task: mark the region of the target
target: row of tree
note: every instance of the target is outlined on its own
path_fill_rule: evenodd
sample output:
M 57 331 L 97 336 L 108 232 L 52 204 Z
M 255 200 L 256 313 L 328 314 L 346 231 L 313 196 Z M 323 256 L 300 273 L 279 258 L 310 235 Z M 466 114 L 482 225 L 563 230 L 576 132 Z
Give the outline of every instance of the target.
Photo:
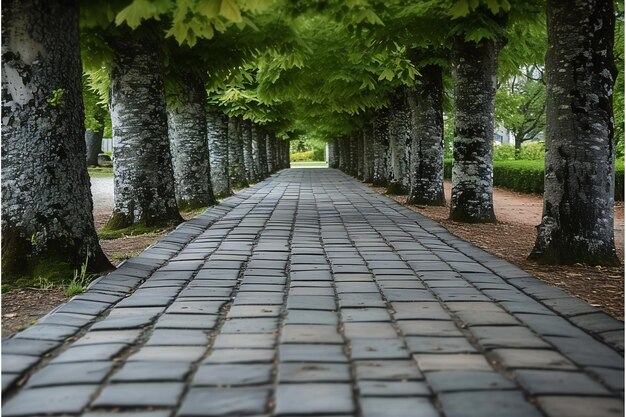
M 128 0 L 96 1 L 60 0 L 8 0 L 3 2 L 2 147 L 2 260 L 8 274 L 31 274 L 38 266 L 60 261 L 76 268 L 89 256 L 92 271 L 109 267 L 95 234 L 85 157 L 84 128 L 96 115 L 83 111 L 83 73 L 110 115 L 114 139 L 115 211 L 108 229 L 179 222 L 178 206 L 195 206 L 211 200 L 208 183 L 218 196 L 259 176 L 254 156 L 265 134 L 268 171 L 274 170 L 274 155 L 286 153 L 274 139 L 339 140 L 331 145 L 332 164 L 371 178 L 394 192 L 409 192 L 413 202 L 442 204 L 443 110 L 454 113 L 454 157 L 451 217 L 463 221 L 494 221 L 492 194 L 492 145 L 497 83 L 532 65 L 543 68 L 546 45 L 547 111 L 546 203 L 535 254 L 545 262 L 616 263 L 612 231 L 613 120 L 611 108 L 615 70 L 613 63 L 613 31 L 616 18 L 611 0 L 577 0 L 570 5 L 557 0 L 438 0 L 419 2 L 392 0 L 279 2 L 267 0 Z

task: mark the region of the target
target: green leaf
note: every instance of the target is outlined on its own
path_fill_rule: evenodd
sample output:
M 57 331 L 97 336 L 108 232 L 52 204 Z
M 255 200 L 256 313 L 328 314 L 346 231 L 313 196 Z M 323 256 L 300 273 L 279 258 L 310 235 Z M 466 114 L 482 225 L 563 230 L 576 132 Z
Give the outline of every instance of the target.
M 453 6 L 452 5 L 451 12 L 452 18 L 455 19 L 468 15 L 470 11 L 469 7 L 469 3 L 468 0 L 457 0 Z
M 240 23 L 242 19 L 239 8 L 234 0 L 222 0 L 220 11 L 220 15 L 233 22 Z

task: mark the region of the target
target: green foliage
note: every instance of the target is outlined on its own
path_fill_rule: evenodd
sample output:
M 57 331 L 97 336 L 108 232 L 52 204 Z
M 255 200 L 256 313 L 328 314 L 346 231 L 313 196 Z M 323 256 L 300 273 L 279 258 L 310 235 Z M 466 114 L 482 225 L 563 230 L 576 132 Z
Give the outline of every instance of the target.
M 523 160 L 539 160 L 543 161 L 545 158 L 545 141 L 540 141 L 538 142 L 531 142 L 523 143 L 519 152 L 518 159 Z
M 89 258 L 87 257 L 84 263 L 81 265 L 80 272 L 78 270 L 74 270 L 74 274 L 72 280 L 68 284 L 64 291 L 64 294 L 69 297 L 81 294 L 85 292 L 91 280 L 91 276 L 88 276 L 87 273 L 88 262 Z
M 319 157 L 314 150 L 310 150 L 312 151 L 307 151 L 292 153 L 290 156 L 290 161 L 293 162 L 301 162 L 320 161 L 324 160 L 322 155 L 322 159 L 317 159 L 317 157 Z
M 54 89 L 51 97 L 47 99 L 47 103 L 52 107 L 59 107 L 63 105 L 63 96 L 65 92 L 64 89 Z
M 494 161 L 509 160 L 514 160 L 516 155 L 515 154 L 515 147 L 512 145 L 500 144 L 498 145 L 494 144 L 493 157 Z
M 114 174 L 113 173 L 113 168 L 111 167 L 88 167 L 88 173 L 91 178 L 112 178 Z

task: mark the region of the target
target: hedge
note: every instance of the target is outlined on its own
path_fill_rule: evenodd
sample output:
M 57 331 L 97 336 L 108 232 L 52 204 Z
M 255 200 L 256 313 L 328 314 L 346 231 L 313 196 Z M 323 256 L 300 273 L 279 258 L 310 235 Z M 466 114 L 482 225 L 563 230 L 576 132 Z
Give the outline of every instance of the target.
M 494 185 L 520 192 L 542 194 L 544 186 L 544 161 L 539 160 L 516 160 L 512 161 L 494 161 Z M 625 172 L 623 159 L 618 159 L 616 163 L 615 201 L 624 201 L 624 178 Z M 446 179 L 451 179 L 452 164 L 452 160 L 445 160 L 445 168 L 444 175 Z

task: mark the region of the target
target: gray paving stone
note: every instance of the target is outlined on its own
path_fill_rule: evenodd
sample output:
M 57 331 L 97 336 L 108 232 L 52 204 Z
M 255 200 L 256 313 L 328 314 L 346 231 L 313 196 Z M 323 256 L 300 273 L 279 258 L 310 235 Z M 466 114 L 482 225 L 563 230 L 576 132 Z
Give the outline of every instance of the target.
M 252 363 L 268 363 L 273 362 L 275 354 L 274 349 L 214 349 L 211 353 L 202 363 L 218 364 L 239 363 L 243 364 Z
M 460 330 L 458 329 L 453 321 L 416 320 L 404 320 L 402 321 L 398 321 L 397 325 L 405 336 L 431 336 L 446 337 L 455 336 L 459 337 L 463 336 Z
M 213 329 L 217 322 L 217 316 L 204 314 L 169 314 L 169 313 L 161 316 L 155 324 L 155 329 L 186 329 L 209 330 Z
M 592 375 L 599 380 L 604 384 L 614 391 L 624 391 L 624 384 L 625 380 L 624 375 L 624 370 L 604 368 L 600 367 L 589 367 L 585 369 Z
M 49 324 L 36 324 L 24 330 L 14 337 L 14 339 L 32 339 L 37 340 L 60 341 L 64 340 L 77 332 L 77 328 L 66 326 Z
M 141 330 L 118 330 L 114 331 L 90 331 L 74 342 L 73 342 L 72 346 L 92 345 L 112 343 L 126 344 L 130 344 L 136 341 L 141 334 Z M 4 344 L 3 349 L 4 351 Z
M 327 382 L 331 383 L 342 382 L 350 382 L 351 378 L 350 373 L 350 369 L 348 365 L 333 363 L 281 363 L 278 368 L 278 374 L 277 378 L 279 383 L 289 382 Z
M 337 313 L 330 311 L 299 310 L 289 310 L 284 324 L 304 324 L 317 325 L 315 324 L 324 325 L 337 325 L 339 321 Z
M 21 390 L 17 395 L 9 400 L 3 405 L 2 410 L 3 416 L 32 416 L 54 414 L 78 414 L 88 403 L 91 396 L 97 391 L 98 385 L 81 385 L 79 386 L 61 386 L 27 389 Z
M 344 351 L 344 347 L 339 345 L 317 345 L 295 344 L 286 344 L 278 346 L 279 360 L 282 362 L 311 362 L 334 363 L 346 363 L 348 360 Z
M 620 399 L 602 398 L 571 396 L 542 396 L 537 399 L 539 406 L 548 417 L 559 417 L 563 416 L 570 417 L 585 417 L 589 416 L 600 417 L 622 417 L 624 414 L 624 402 Z
M 275 318 L 233 318 L 235 319 L 226 320 L 221 329 L 221 334 L 236 333 L 252 333 L 273 332 L 278 329 L 278 320 Z
M 226 416 L 251 416 L 263 414 L 267 408 L 267 402 L 270 394 L 269 389 L 262 387 L 246 388 L 224 388 L 196 387 L 198 388 L 191 388 L 176 415 L 182 417 L 202 417 L 207 416 L 211 417 Z
M 440 417 L 440 414 L 430 400 L 426 398 L 396 398 L 374 397 L 366 397 L 360 399 L 361 410 L 363 417 Z
M 244 386 L 251 385 L 268 384 L 272 382 L 272 364 L 227 364 L 223 365 L 217 364 L 206 364 L 199 367 L 194 377 L 192 384 L 195 386 Z
M 287 300 L 287 310 L 312 310 L 333 311 L 337 308 L 334 297 L 326 296 L 290 296 Z
M 405 397 L 430 396 L 431 393 L 426 383 L 414 381 L 359 381 L 358 386 L 361 397 Z
M 467 339 L 460 337 L 426 337 L 407 337 L 406 341 L 408 348 L 411 353 L 475 353 L 476 349 L 471 345 Z
M 28 388 L 48 386 L 98 384 L 104 380 L 113 366 L 113 362 L 80 362 L 82 363 L 54 364 L 50 364 L 34 373 L 28 380 L 26 384 Z
M 390 322 L 391 318 L 387 309 L 381 308 L 345 308 L 341 310 L 342 320 L 347 323 L 370 322 Z
M 171 407 L 177 405 L 179 399 L 183 392 L 184 386 L 182 383 L 172 382 L 142 382 L 140 383 L 117 383 L 106 386 L 92 404 L 95 407 L 115 407 L 126 408 L 151 406 L 149 407 L 167 406 Z
M 435 393 L 450 392 L 484 391 L 489 390 L 504 390 L 517 389 L 516 385 L 511 381 L 494 371 L 459 371 L 452 370 L 448 371 L 444 371 L 428 372 L 426 376 L 428 382 Z
M 493 370 L 483 355 L 476 354 L 414 354 L 413 356 L 422 372 L 439 371 L 490 371 Z
M 470 330 L 478 340 L 479 344 L 488 349 L 495 348 L 543 348 L 548 349 L 552 346 L 540 338 L 527 328 L 519 326 L 474 326 Z
M 19 338 L 12 338 L 2 340 L 2 354 L 14 354 L 38 356 L 43 355 L 60 345 L 61 342 L 44 340 L 38 340 Z
M 144 362 L 126 362 L 123 367 L 112 376 L 111 382 L 115 383 L 122 382 L 158 382 L 162 381 L 173 382 L 183 381 L 189 372 L 191 367 L 190 363 L 186 362 L 154 361 L 148 361 Z
M 577 395 L 610 395 L 609 391 L 601 385 L 593 380 L 588 376 L 580 372 L 575 372 L 532 370 L 517 370 L 515 374 L 516 379 L 525 390 L 532 395 L 559 395 L 564 394 Z
M 108 317 L 103 320 L 96 323 L 91 327 L 91 330 L 122 330 L 143 328 L 153 323 L 157 316 L 162 312 L 163 308 L 145 307 L 140 308 L 116 308 L 112 310 Z
M 370 360 L 383 359 L 404 359 L 409 357 L 409 353 L 401 339 L 385 339 L 359 338 L 350 341 L 351 347 L 351 357 L 355 360 L 361 360 L 366 359 Z
M 167 308 L 166 313 L 191 314 L 211 314 L 213 315 L 218 314 L 224 302 L 220 301 L 176 301 Z
M 443 407 L 446 417 L 541 417 L 542 415 L 533 404 L 527 402 L 521 393 L 516 391 L 493 391 L 458 392 L 440 394 L 439 399 Z
M 101 360 L 111 360 L 121 352 L 127 345 L 112 343 L 110 344 L 87 345 L 79 346 L 72 346 L 51 361 L 52 364 L 70 363 L 79 362 L 87 362 Z
M 313 343 L 326 344 L 343 344 L 343 338 L 338 332 L 336 326 L 320 325 L 287 325 L 282 328 L 280 343 L 290 343 L 309 344 Z
M 205 330 L 195 330 L 161 329 L 155 329 L 146 342 L 146 346 L 206 346 L 208 342 L 208 336 Z
M 276 345 L 276 335 L 271 333 L 260 333 L 258 334 L 221 334 L 216 337 L 213 343 L 213 348 L 216 349 L 230 348 L 271 349 Z
M 296 415 L 315 415 L 335 413 L 336 414 L 349 414 L 355 411 L 354 401 L 352 395 L 352 387 L 348 384 L 332 384 L 308 383 L 306 384 L 279 384 L 276 391 L 276 402 L 275 415 L 279 416 Z M 323 402 L 319 400 L 323 398 Z
M 36 356 L 23 355 L 15 354 L 8 354 L 2 353 L 2 373 L 20 373 L 30 368 L 38 362 L 39 362 L 40 358 Z
M 205 346 L 144 346 L 128 357 L 127 361 L 141 361 L 164 362 L 192 362 L 197 360 L 202 357 L 205 351 Z
M 355 361 L 356 375 L 358 380 L 389 380 L 393 381 L 404 380 L 418 380 L 422 379 L 422 375 L 413 360 L 361 360 Z
M 526 369 L 542 369 L 565 370 L 575 370 L 576 368 L 574 364 L 558 352 L 550 350 L 528 349 L 495 349 L 493 352 L 498 361 L 504 366 L 508 368 L 515 369 L 519 368 Z
M 339 294 L 338 297 L 339 301 L 338 302 L 340 308 L 386 308 L 387 306 L 381 295 L 378 293 L 363 293 L 359 294 Z
M 392 305 L 394 311 L 394 316 L 396 320 L 410 320 L 414 319 L 427 320 L 451 320 L 450 316 L 441 306 L 438 302 L 394 302 Z

